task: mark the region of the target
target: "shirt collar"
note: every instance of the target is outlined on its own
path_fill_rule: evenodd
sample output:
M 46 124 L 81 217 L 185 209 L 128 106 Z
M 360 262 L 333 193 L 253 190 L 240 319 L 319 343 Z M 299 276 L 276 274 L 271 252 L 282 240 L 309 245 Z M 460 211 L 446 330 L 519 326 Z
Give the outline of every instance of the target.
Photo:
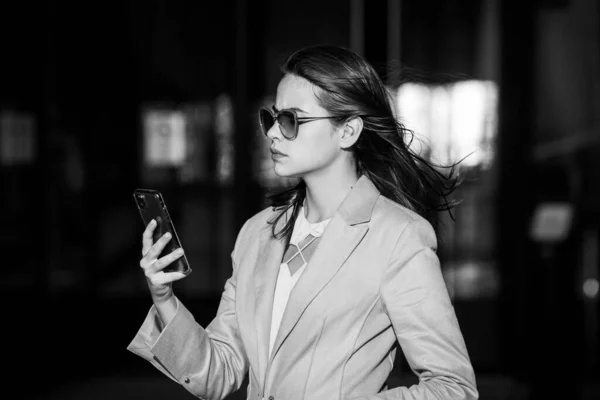
M 315 237 L 320 237 L 323 233 L 331 218 L 315 223 L 310 223 L 306 218 L 304 204 L 299 210 L 297 218 L 295 222 L 294 228 L 290 242 L 291 244 L 298 245 L 309 234 Z

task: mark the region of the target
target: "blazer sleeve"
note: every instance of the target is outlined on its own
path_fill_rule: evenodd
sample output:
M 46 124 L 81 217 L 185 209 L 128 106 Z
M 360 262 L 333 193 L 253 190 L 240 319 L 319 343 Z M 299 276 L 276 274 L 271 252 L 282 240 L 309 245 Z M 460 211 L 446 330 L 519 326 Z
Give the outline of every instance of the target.
M 410 387 L 397 387 L 366 398 L 376 400 L 460 399 L 469 400 L 478 399 L 475 376 L 461 331 L 441 272 L 439 260 L 436 254 L 436 236 L 430 224 L 424 219 L 416 219 L 408 224 L 397 241 L 381 287 L 381 296 L 384 307 L 390 319 L 398 341 L 412 370 L 419 378 L 419 383 Z
M 233 274 L 226 282 L 216 317 L 205 329 L 196 322 L 192 314 L 178 300 L 178 308 L 175 316 L 163 329 L 160 325 L 161 321 L 154 307 L 152 307 L 141 327 L 127 349 L 148 361 L 170 378 L 176 381 L 195 396 L 204 399 L 222 399 L 240 388 L 248 371 L 249 365 L 238 327 L 235 308 L 237 271 L 237 250 L 244 235 L 247 222 L 239 233 L 232 255 Z

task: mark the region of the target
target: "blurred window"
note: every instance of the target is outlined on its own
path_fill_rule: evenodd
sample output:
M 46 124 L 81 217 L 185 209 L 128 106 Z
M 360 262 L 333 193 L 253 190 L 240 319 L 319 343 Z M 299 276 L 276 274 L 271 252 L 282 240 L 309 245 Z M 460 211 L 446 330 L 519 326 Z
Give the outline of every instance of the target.
M 488 168 L 493 160 L 493 145 L 497 127 L 497 106 L 498 90 L 495 83 L 488 81 L 469 80 L 446 85 L 428 85 L 417 83 L 404 84 L 397 89 L 396 96 L 397 115 L 402 123 L 416 134 L 412 143 L 413 149 L 435 162 L 448 165 L 461 159 L 468 155 L 460 165 L 460 168 L 478 166 Z
M 233 102 L 228 94 L 221 94 L 213 101 L 207 101 L 174 105 L 166 104 L 154 104 L 143 106 L 142 111 L 143 132 L 142 137 L 142 181 L 146 184 L 153 185 L 172 184 L 175 180 L 181 184 L 212 183 L 225 186 L 232 184 L 235 158 Z
M 217 164 L 216 172 L 218 182 L 223 185 L 230 185 L 233 180 L 235 154 L 234 149 L 234 123 L 233 104 L 231 99 L 227 94 L 222 94 L 216 99 L 215 106 L 215 124 Z

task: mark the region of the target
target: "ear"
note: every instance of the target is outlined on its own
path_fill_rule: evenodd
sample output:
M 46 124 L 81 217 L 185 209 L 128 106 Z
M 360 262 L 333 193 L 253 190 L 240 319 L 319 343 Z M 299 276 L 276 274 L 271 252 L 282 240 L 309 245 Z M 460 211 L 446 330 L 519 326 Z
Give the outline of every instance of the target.
M 353 117 L 346 121 L 342 127 L 342 134 L 340 138 L 340 147 L 344 149 L 350 148 L 353 144 L 354 145 L 359 138 L 362 132 L 363 128 L 363 121 L 361 117 Z

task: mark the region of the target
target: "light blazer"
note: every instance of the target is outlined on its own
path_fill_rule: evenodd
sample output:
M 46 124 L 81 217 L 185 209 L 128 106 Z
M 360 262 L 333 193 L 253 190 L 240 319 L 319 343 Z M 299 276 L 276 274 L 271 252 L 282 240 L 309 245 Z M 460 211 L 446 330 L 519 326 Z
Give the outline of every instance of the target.
M 284 241 L 273 238 L 267 221 L 275 214 L 271 208 L 265 209 L 248 220 L 241 229 L 232 252 L 233 273 L 226 283 L 215 319 L 203 330 L 190 313 L 180 302 L 175 318 L 161 331 L 160 320 L 153 306 L 128 349 L 149 361 L 196 396 L 205 399 L 222 399 L 240 387 L 249 372 L 248 399 L 294 400 L 379 399 L 478 399 L 473 368 L 445 285 L 436 253 L 436 237 L 429 223 L 421 217 L 381 195 L 369 179 L 362 176 L 339 207 L 326 229 L 306 269 L 291 293 L 272 352 L 268 358 L 270 324 L 275 285 L 284 250 Z M 393 366 L 398 342 L 411 368 L 419 377 L 419 385 L 387 389 L 386 380 Z

